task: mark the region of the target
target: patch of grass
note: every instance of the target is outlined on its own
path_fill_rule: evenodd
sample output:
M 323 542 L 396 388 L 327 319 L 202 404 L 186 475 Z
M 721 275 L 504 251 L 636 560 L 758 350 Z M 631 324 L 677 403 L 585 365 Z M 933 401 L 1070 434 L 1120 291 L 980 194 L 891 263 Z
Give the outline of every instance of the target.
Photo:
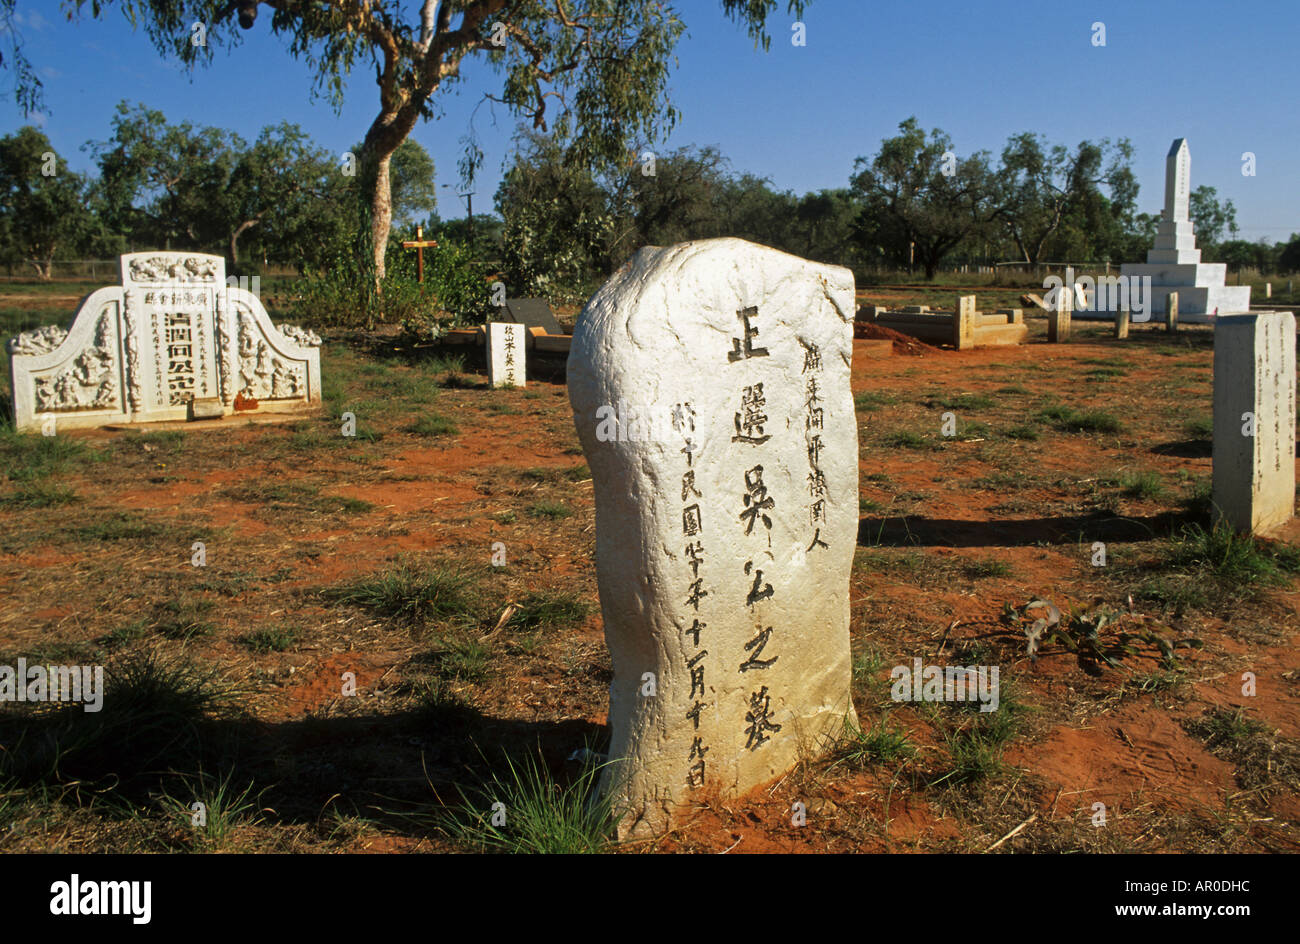
M 156 632 L 168 639 L 185 641 L 195 637 L 209 635 L 215 631 L 216 626 L 206 618 L 215 605 L 211 600 L 184 595 L 175 599 L 167 601 L 156 607 L 153 627 Z
M 1084 432 L 1117 433 L 1123 428 L 1119 419 L 1108 412 L 1097 410 L 1078 411 L 1071 407 L 1058 405 L 1043 410 L 1040 414 L 1041 419 L 1052 422 L 1058 429 L 1068 432 Z
M 998 578 L 1010 576 L 1012 568 L 1006 561 L 989 559 L 989 560 L 968 561 L 962 564 L 961 569 L 963 575 L 969 579 L 974 580 L 997 577 Z
M 196 540 L 206 534 L 206 529 L 191 528 L 183 532 L 171 524 L 154 521 L 130 513 L 116 512 L 105 514 L 88 515 L 84 522 L 69 529 L 69 536 L 78 541 L 98 541 L 105 542 L 128 541 L 145 541 L 160 542 L 171 539 L 184 541 L 192 537 Z
M 929 443 L 925 437 L 910 431 L 898 431 L 884 436 L 881 440 L 882 445 L 894 448 L 905 448 L 920 449 L 929 447 Z
M 507 524 L 512 523 L 517 520 L 517 514 L 513 511 L 503 511 L 491 515 L 492 518 L 500 523 Z
M 457 564 L 418 562 L 410 559 L 400 561 L 383 572 L 325 590 L 323 594 L 328 601 L 350 604 L 378 615 L 414 625 L 423 625 L 431 620 L 477 619 L 481 609 L 478 577 Z
M 1261 806 L 1266 806 L 1270 795 L 1294 796 L 1300 789 L 1300 743 L 1282 736 L 1269 725 L 1246 716 L 1243 710 L 1215 707 L 1198 718 L 1183 722 L 1188 732 L 1204 741 L 1211 753 L 1233 763 L 1238 783 L 1247 790 L 1255 792 Z
M 88 445 L 86 441 L 65 435 L 46 436 L 34 433 L 15 432 L 11 426 L 0 429 L 0 466 L 4 467 L 8 480 L 19 482 L 42 481 L 69 470 L 74 466 L 97 462 L 103 458 L 102 452 Z
M 1146 500 L 1158 500 L 1164 497 L 1166 490 L 1162 480 L 1158 473 L 1148 471 L 1122 474 L 1119 480 L 1119 487 L 1130 497 Z
M 1188 421 L 1184 426 L 1184 430 L 1189 439 L 1200 440 L 1211 440 L 1213 435 L 1213 417 L 1201 416 Z
M 885 661 L 882 653 L 877 647 L 868 645 L 855 655 L 852 662 L 852 679 L 854 684 L 866 688 L 884 684 L 884 680 L 879 677 L 885 666 Z
M 419 435 L 432 437 L 457 434 L 459 430 L 458 426 L 449 418 L 437 413 L 426 412 L 405 427 L 406 431 Z
M 161 806 L 181 822 L 182 828 L 193 831 L 197 848 L 221 849 L 236 827 L 255 826 L 262 819 L 256 814 L 258 798 L 251 783 L 241 791 L 233 786 L 233 771 L 218 779 L 201 771 L 197 777 L 181 780 L 182 795 L 176 798 L 169 793 L 162 793 Z
M 1196 523 L 1184 526 L 1165 549 L 1162 571 L 1145 577 L 1136 587 L 1135 596 L 1153 601 L 1177 612 L 1219 609 L 1256 596 L 1263 587 L 1282 584 L 1293 574 L 1300 572 L 1300 549 L 1283 543 L 1266 541 L 1236 532 L 1223 521 L 1208 528 Z
M 1120 695 L 1131 693 L 1138 695 L 1172 693 L 1182 690 L 1187 684 L 1185 673 L 1172 669 L 1166 669 L 1132 676 L 1123 682 L 1120 689 Z
M 887 406 L 896 404 L 898 400 L 897 396 L 877 391 L 865 391 L 855 395 L 854 400 L 855 410 L 863 412 L 872 412 Z
M 1227 522 L 1221 521 L 1209 528 L 1196 524 L 1186 526 L 1170 550 L 1169 563 L 1176 567 L 1205 571 L 1218 579 L 1236 584 L 1277 584 L 1287 575 L 1300 572 L 1300 549 L 1283 543 L 1261 541 L 1250 535 L 1238 533 Z
M 1008 395 L 1028 395 L 1032 392 L 1021 384 L 1011 384 L 998 388 L 995 392 L 999 394 Z
M 1095 368 L 1085 372 L 1084 376 L 1086 381 L 1097 382 L 1104 382 L 1112 380 L 1118 377 L 1123 377 L 1127 375 L 1127 372 L 1119 368 L 1107 367 L 1102 368 Z
M 1270 731 L 1267 725 L 1246 716 L 1241 708 L 1230 710 L 1223 708 L 1217 708 L 1209 711 L 1199 719 L 1188 724 L 1188 730 L 1205 740 L 1207 747 L 1235 749 L 1244 741 Z
M 924 401 L 926 406 L 933 408 L 938 407 L 949 410 L 976 410 L 989 409 L 997 403 L 992 397 L 986 394 L 962 393 L 952 396 L 936 396 Z
M 526 510 L 529 515 L 536 518 L 560 519 L 569 517 L 574 513 L 573 509 L 562 503 L 542 501 L 529 506 Z
M 183 779 L 180 784 L 181 796 L 174 796 L 164 790 L 161 800 L 162 807 L 179 821 L 183 829 L 193 831 L 196 846 L 200 848 L 219 848 L 225 845 L 232 831 L 238 827 L 254 825 L 261 819 L 256 812 L 258 799 L 251 782 L 241 791 L 232 786 L 233 772 L 219 778 L 204 774 L 200 771 L 197 777 Z
M 846 720 L 837 752 L 837 762 L 841 761 L 851 766 L 862 768 L 889 764 L 916 756 L 917 750 L 902 728 L 889 722 L 887 716 L 879 721 L 869 730 Z
M 275 626 L 264 627 L 241 636 L 239 641 L 254 652 L 261 654 L 287 651 L 295 647 L 300 641 L 303 633 L 300 626 L 289 624 L 283 624 Z
M 957 785 L 968 785 L 995 778 L 1005 770 L 1000 746 L 976 728 L 966 728 L 950 733 L 945 740 L 952 764 L 949 770 L 932 782 L 935 786 L 948 782 Z
M 143 618 L 116 627 L 98 640 L 104 645 L 114 648 L 125 646 L 144 637 L 147 633 L 150 625 L 149 620 Z
M 125 796 L 158 781 L 170 771 L 189 769 L 202 753 L 201 727 L 209 718 L 231 706 L 234 692 L 212 672 L 184 659 L 169 659 L 151 650 L 128 655 L 105 666 L 103 709 L 87 713 L 80 704 L 40 709 L 9 716 L 0 715 L 0 740 L 12 749 L 0 753 L 0 777 L 11 776 L 26 783 L 65 784 L 75 791 L 106 783 Z
M 445 647 L 436 653 L 433 658 L 440 678 L 471 682 L 478 682 L 487 677 L 491 663 L 491 651 L 489 647 L 473 638 L 456 638 L 445 642 Z
M 569 591 L 540 590 L 529 594 L 516 604 L 516 610 L 506 624 L 513 630 L 530 631 L 564 627 L 582 622 L 592 610 L 591 605 L 577 594 Z
M 473 798 L 462 796 L 466 804 L 451 819 L 448 830 L 452 837 L 473 849 L 518 853 L 569 854 L 603 852 L 610 844 L 616 814 L 606 796 L 597 790 L 601 767 L 589 764 L 574 782 L 566 786 L 556 782 L 541 760 L 529 757 L 517 765 L 507 757 L 505 774 L 494 774 L 490 782 L 475 790 Z
M 392 395 L 416 404 L 427 404 L 437 399 L 440 393 L 440 387 L 434 378 L 424 374 L 402 374 L 393 384 L 385 381 L 383 385 Z
M 0 495 L 0 507 L 24 509 L 36 509 L 56 507 L 82 501 L 73 488 L 48 481 L 36 481 L 12 494 Z
M 296 482 L 246 484 L 225 489 L 221 493 L 232 500 L 257 505 L 276 511 L 305 510 L 327 514 L 340 514 L 363 513 L 373 509 L 373 503 L 346 496 L 320 495 L 320 486 Z

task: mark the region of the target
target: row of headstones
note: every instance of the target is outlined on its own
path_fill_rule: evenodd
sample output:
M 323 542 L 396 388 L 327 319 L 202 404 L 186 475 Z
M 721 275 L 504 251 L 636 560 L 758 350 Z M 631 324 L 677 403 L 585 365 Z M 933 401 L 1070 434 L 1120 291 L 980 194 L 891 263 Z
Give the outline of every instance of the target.
M 611 760 L 601 784 L 617 810 L 621 834 L 665 827 L 678 806 L 715 791 L 734 797 L 786 773 L 801 759 L 821 753 L 854 717 L 849 642 L 849 580 L 858 529 L 858 438 L 850 383 L 855 293 L 851 271 L 806 261 L 734 238 L 642 249 L 591 299 L 578 320 L 568 364 L 569 394 L 595 489 L 597 579 L 614 674 L 610 690 Z M 1292 517 L 1295 479 L 1295 319 L 1290 313 L 1260 313 L 1219 319 L 1215 337 L 1213 502 L 1222 518 L 1242 531 L 1261 532 Z M 623 435 L 624 406 L 664 414 L 657 435 Z
M 1058 291 L 1055 306 L 1048 314 L 1048 343 L 1059 343 L 1069 339 L 1071 333 L 1073 306 L 1073 299 L 1070 292 Z M 1168 333 L 1177 332 L 1179 315 L 1179 297 L 1177 292 L 1169 292 L 1166 297 L 1165 328 Z M 1125 306 L 1116 311 L 1114 322 L 1114 338 L 1123 339 L 1128 338 L 1131 319 L 1130 309 Z

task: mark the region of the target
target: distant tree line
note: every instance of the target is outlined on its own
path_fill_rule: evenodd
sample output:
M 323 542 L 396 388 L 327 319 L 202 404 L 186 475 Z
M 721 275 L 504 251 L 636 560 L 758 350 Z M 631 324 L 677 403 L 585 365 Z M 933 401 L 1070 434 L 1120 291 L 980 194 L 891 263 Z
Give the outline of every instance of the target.
M 1083 141 L 1072 149 L 1027 132 L 1010 137 L 997 160 L 987 151 L 958 157 L 948 134 L 924 130 L 910 117 L 870 155 L 857 158 L 846 186 L 801 194 L 775 190 L 767 179 L 736 170 L 714 147 L 685 147 L 665 153 L 637 152 L 616 172 L 595 173 L 564 136 L 523 130 L 494 199 L 497 213 L 444 221 L 437 216 L 434 161 L 410 138 L 394 152 L 391 169 L 394 223 L 389 252 L 422 220 L 430 237 L 447 243 L 455 259 L 479 262 L 476 278 L 503 278 L 511 294 L 585 295 L 640 247 L 718 236 L 740 237 L 820 261 L 853 267 L 907 270 L 930 279 L 944 265 L 1017 261 L 1027 264 L 1141 261 L 1151 244 L 1159 216 L 1135 212 L 1138 193 L 1129 141 Z M 368 225 L 352 155 L 328 152 L 291 122 L 268 126 L 250 143 L 229 130 L 168 121 L 158 110 L 119 104 L 107 139 L 84 144 L 95 164 L 93 174 L 73 173 L 42 131 L 30 126 L 0 138 L 0 260 L 48 279 L 52 261 L 154 248 L 189 249 L 224 253 L 232 273 L 254 272 L 263 261 L 318 274 L 364 252 L 357 232 Z M 1191 194 L 1191 212 L 1204 258 L 1265 271 L 1300 271 L 1300 235 L 1279 246 L 1238 240 L 1234 206 L 1204 185 Z
M 640 246 L 719 236 L 738 236 L 816 260 L 862 269 L 887 266 L 932 278 L 941 266 L 966 263 L 1021 262 L 1030 267 L 1048 262 L 1112 263 L 1143 260 L 1153 241 L 1159 215 L 1136 212 L 1138 186 L 1131 167 L 1133 151 L 1129 141 L 1084 141 L 1072 149 L 1029 132 L 1011 136 L 997 161 L 986 151 L 959 158 L 948 135 L 937 129 L 927 133 L 911 117 L 870 156 L 859 157 L 846 187 L 799 194 L 774 190 L 766 179 L 733 171 L 725 157 L 712 147 L 686 147 L 661 155 L 633 154 L 623 175 L 600 177 L 587 172 L 558 139 L 524 132 L 495 199 L 502 222 L 502 260 L 508 283 L 529 291 L 588 291 Z M 1278 246 L 1236 240 L 1235 207 L 1206 185 L 1191 194 L 1191 210 L 1203 258 L 1272 270 L 1300 268 L 1300 236 Z
M 52 260 L 84 256 L 101 257 L 139 249 L 203 250 L 225 254 L 231 272 L 252 271 L 252 259 L 308 270 L 324 268 L 355 240 L 360 196 L 355 168 L 357 148 L 345 155 L 331 153 L 315 144 L 298 125 L 286 122 L 264 128 L 253 143 L 226 129 L 168 122 L 162 112 L 123 102 L 117 107 L 108 140 L 87 142 L 82 148 L 93 156 L 98 174 L 73 173 L 40 129 L 28 126 L 0 139 L 0 260 L 27 266 L 39 277 L 48 279 Z M 394 153 L 391 172 L 394 220 L 402 227 L 436 209 L 433 160 L 417 142 L 408 139 Z

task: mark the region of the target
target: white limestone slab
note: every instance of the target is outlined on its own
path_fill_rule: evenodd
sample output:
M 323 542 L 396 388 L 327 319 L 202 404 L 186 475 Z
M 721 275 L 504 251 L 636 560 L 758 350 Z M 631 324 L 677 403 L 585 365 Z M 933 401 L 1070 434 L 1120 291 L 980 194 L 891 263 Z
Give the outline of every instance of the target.
M 1291 519 L 1295 506 L 1296 326 L 1292 312 L 1266 312 L 1225 317 L 1216 321 L 1214 367 L 1213 475 L 1212 498 L 1215 514 L 1241 532 L 1266 533 Z
M 854 290 L 852 273 L 736 239 L 711 239 L 640 251 L 590 300 L 577 322 L 567 369 L 575 422 L 592 473 L 596 503 L 596 563 L 603 619 L 615 671 L 610 690 L 611 764 L 601 785 L 625 813 L 621 833 L 662 829 L 678 805 L 709 796 L 735 796 L 782 775 L 803 757 L 817 754 L 852 718 L 848 585 L 857 536 L 858 437 L 850 387 Z

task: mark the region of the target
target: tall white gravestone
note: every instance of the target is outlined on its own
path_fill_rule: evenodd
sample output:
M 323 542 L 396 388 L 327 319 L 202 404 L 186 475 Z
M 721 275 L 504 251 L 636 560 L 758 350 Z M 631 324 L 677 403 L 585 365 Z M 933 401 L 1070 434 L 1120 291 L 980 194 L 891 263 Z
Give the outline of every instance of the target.
M 97 290 L 83 301 L 69 330 L 51 326 L 21 334 L 8 344 L 16 429 L 41 430 L 45 418 L 53 417 L 56 429 L 101 426 L 106 424 L 187 419 L 195 403 L 210 404 L 215 414 L 231 414 L 242 408 L 276 412 L 309 408 L 320 404 L 319 336 L 292 326 L 274 327 L 256 295 L 244 289 L 227 285 L 223 257 L 184 252 L 144 252 L 121 256 L 122 285 Z
M 488 322 L 487 327 L 488 371 L 489 386 L 493 388 L 504 387 L 522 387 L 526 385 L 525 352 L 525 338 L 527 329 L 524 325 L 508 322 Z
M 623 812 L 620 834 L 664 828 L 675 806 L 706 794 L 737 795 L 780 775 L 818 750 L 852 718 L 848 587 L 857 534 L 858 490 L 857 429 L 850 384 L 855 285 L 850 270 L 818 264 L 734 238 L 641 249 L 588 303 L 577 323 L 568 363 L 569 394 L 595 486 L 597 574 L 606 636 L 615 668 L 610 694 L 611 762 L 602 784 Z
M 1274 529 L 1292 518 L 1295 504 L 1296 348 L 1296 322 L 1291 312 L 1267 312 L 1219 319 L 1215 328 L 1212 500 L 1216 516 L 1243 533 L 1263 533 Z
M 1221 315 L 1249 311 L 1251 286 L 1227 286 L 1225 263 L 1201 263 L 1201 251 L 1196 248 L 1193 224 L 1190 219 L 1190 154 L 1186 139 L 1180 138 L 1173 142 L 1167 155 L 1164 206 L 1153 246 L 1144 264 L 1125 264 L 1120 267 L 1125 294 L 1121 297 L 1114 280 L 1098 280 L 1095 298 L 1089 309 L 1077 312 L 1080 317 L 1112 317 L 1120 308 L 1129 307 L 1133 313 L 1133 321 L 1150 321 L 1150 315 L 1164 315 L 1169 292 L 1178 293 L 1179 321 L 1189 323 L 1211 323 Z M 1150 296 L 1133 281 L 1150 278 Z M 1139 308 L 1144 302 L 1149 311 L 1139 316 Z

